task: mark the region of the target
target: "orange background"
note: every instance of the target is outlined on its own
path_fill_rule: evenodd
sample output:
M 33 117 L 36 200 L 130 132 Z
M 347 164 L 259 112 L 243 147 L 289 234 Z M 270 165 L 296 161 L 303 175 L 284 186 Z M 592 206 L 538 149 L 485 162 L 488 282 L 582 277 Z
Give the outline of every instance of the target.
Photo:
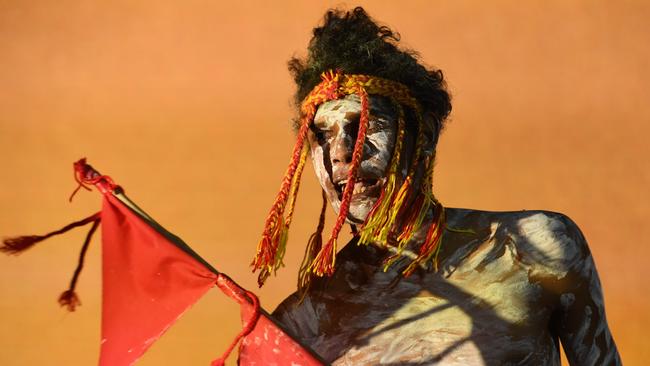
M 265 217 L 287 163 L 293 139 L 290 129 L 292 84 L 285 63 L 292 54 L 303 54 L 312 29 L 332 2 L 232 2 L 198 1 L 164 2 L 1 1 L 0 16 L 0 236 L 45 233 L 98 210 L 100 194 L 82 191 L 71 205 L 65 200 L 75 186 L 70 163 L 83 156 L 126 188 L 131 197 L 169 229 L 182 237 L 210 262 L 252 290 L 257 286 L 248 269 Z M 566 213 L 580 225 L 590 243 L 603 283 L 610 326 L 626 365 L 643 364 L 650 356 L 645 329 L 650 325 L 649 257 L 650 173 L 648 141 L 650 114 L 648 106 L 650 5 L 641 1 L 555 1 L 456 1 L 362 2 L 370 14 L 401 32 L 405 44 L 420 51 L 425 63 L 444 69 L 453 96 L 454 109 L 439 146 L 435 191 L 446 206 L 496 210 L 545 209 Z M 20 257 L 0 257 L 0 365 L 90 365 L 98 360 L 101 280 L 99 240 L 91 246 L 78 289 L 84 305 L 71 315 L 57 306 L 56 299 L 72 275 L 85 229 L 50 240 Z M 140 365 L 205 365 L 221 353 L 238 329 L 238 307 L 215 290 L 198 303 L 145 355 Z M 315 226 L 320 196 L 314 177 L 307 171 L 291 234 L 285 268 L 259 292 L 265 308 L 271 310 L 293 289 L 304 243 Z

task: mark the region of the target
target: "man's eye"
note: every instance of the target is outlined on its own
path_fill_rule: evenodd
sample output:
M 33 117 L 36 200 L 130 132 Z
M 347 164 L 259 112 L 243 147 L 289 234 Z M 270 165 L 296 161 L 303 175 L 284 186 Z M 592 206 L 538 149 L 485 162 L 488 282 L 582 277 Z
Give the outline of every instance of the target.
M 377 120 L 370 120 L 368 126 L 367 130 L 367 134 L 371 134 L 375 133 L 380 132 L 387 129 L 388 128 L 387 124 L 383 121 Z
M 319 130 L 314 133 L 316 138 L 320 143 L 324 143 L 329 137 L 329 131 Z
M 311 129 L 315 138 L 320 142 L 324 142 L 328 135 L 328 131 L 325 131 L 318 128 L 313 125 L 312 124 Z

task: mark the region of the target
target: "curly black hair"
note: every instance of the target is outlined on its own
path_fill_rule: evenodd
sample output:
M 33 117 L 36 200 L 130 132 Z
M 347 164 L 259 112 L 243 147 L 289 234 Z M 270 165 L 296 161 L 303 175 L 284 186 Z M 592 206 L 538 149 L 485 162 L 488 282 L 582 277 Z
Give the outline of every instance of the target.
M 451 110 L 450 96 L 447 90 L 442 71 L 435 69 L 428 69 L 417 61 L 419 56 L 415 51 L 399 47 L 400 35 L 386 26 L 379 25 L 359 6 L 350 11 L 331 9 L 325 14 L 322 26 L 314 28 L 313 35 L 308 47 L 308 56 L 304 59 L 294 57 L 289 60 L 288 67 L 297 85 L 295 96 L 295 104 L 299 107 L 301 102 L 316 85 L 321 82 L 320 74 L 328 70 L 339 69 L 348 74 L 364 74 L 397 81 L 407 86 L 422 106 L 424 114 L 432 125 L 428 126 L 435 134 L 432 141 L 436 141 L 445 120 Z

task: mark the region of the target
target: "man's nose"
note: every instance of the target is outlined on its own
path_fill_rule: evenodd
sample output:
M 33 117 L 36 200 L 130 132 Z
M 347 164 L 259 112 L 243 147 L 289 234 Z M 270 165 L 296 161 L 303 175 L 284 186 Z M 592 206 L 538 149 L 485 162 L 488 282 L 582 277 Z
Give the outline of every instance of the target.
M 330 158 L 333 166 L 337 165 L 342 164 L 346 165 L 351 163 L 354 146 L 354 142 L 351 136 L 345 133 L 340 133 L 334 140 L 331 145 L 330 154 Z

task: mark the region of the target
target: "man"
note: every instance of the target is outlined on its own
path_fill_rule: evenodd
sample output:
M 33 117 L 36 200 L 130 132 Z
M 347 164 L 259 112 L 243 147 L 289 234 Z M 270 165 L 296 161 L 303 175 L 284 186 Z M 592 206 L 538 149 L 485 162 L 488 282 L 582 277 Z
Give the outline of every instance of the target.
M 308 244 L 299 279 L 299 290 L 280 305 L 273 314 L 291 332 L 333 365 L 392 365 L 438 364 L 451 365 L 560 365 L 559 344 L 560 340 L 571 365 L 620 365 L 620 359 L 607 326 L 600 283 L 587 243 L 576 225 L 563 214 L 542 211 L 490 212 L 443 207 L 432 194 L 431 181 L 437 139 L 451 107 L 441 71 L 423 68 L 413 52 L 398 48 L 398 36 L 386 27 L 380 27 L 359 7 L 350 12 L 328 11 L 322 26 L 315 29 L 306 60 L 290 60 L 290 69 L 298 86 L 296 97 L 300 110 L 296 146 L 280 192 L 269 214 L 253 265 L 260 273 L 260 286 L 281 264 L 302 170 L 309 152 L 325 198 L 339 215 L 329 240 L 322 241 L 324 210 L 317 229 Z M 344 223 L 350 224 L 356 237 L 336 255 L 338 233 Z

